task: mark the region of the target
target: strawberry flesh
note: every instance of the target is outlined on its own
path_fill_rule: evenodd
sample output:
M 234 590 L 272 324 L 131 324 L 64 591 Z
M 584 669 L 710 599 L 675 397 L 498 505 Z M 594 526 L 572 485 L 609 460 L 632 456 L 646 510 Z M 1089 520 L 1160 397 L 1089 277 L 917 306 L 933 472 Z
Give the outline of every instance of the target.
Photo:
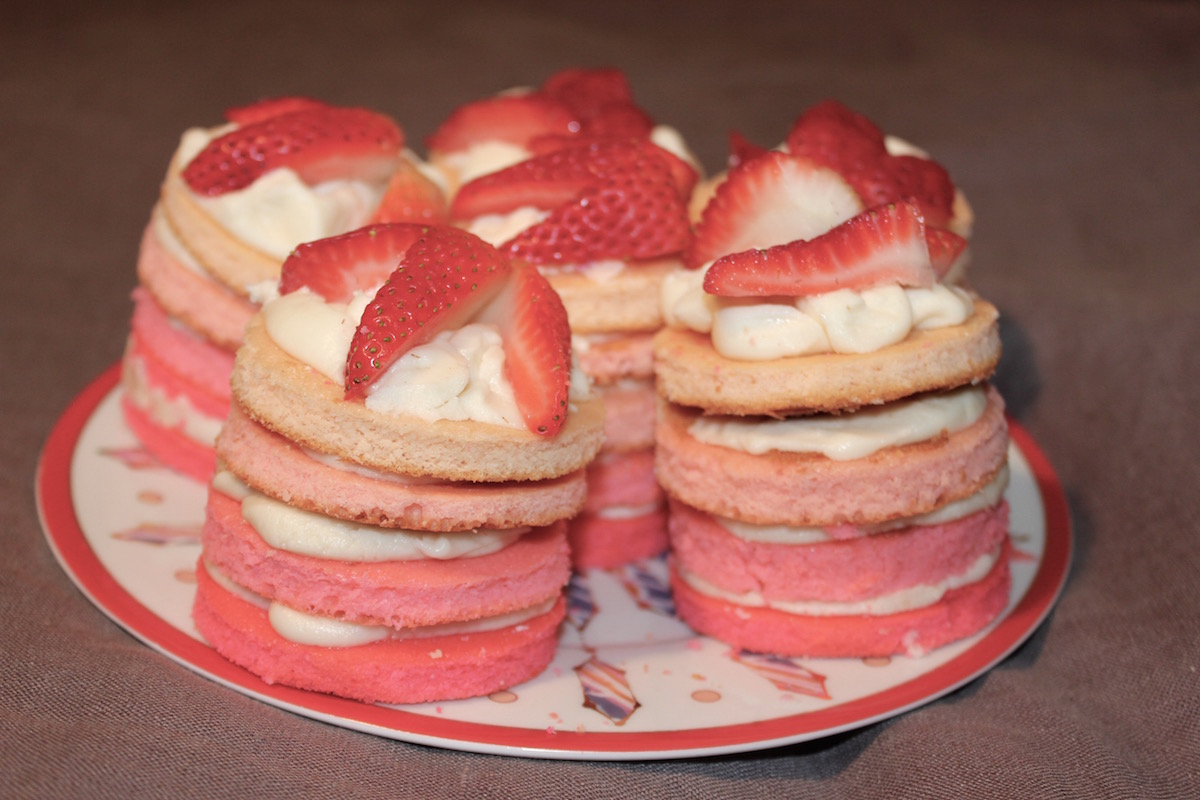
M 436 225 L 424 231 L 406 251 L 397 266 L 366 308 L 352 340 L 346 366 L 345 395 L 347 399 L 364 398 L 371 384 L 407 351 L 429 341 L 441 330 L 460 327 L 502 289 L 511 270 L 508 261 L 492 247 L 466 231 Z
M 528 430 L 538 435 L 556 436 L 567 420 L 571 374 L 571 335 L 565 307 L 557 294 L 535 267 L 518 263 L 504 289 L 480 317 L 483 322 L 493 321 L 500 329 L 504 344 L 506 376 L 512 386 L 515 400 Z
M 698 267 L 723 256 L 756 248 L 761 249 L 798 240 L 811 239 L 860 212 L 863 206 L 857 195 L 836 172 L 809 159 L 777 151 L 768 151 L 731 169 L 705 207 L 686 258 L 687 266 Z
M 335 178 L 354 179 L 384 183 L 396 168 L 404 141 L 403 132 L 388 117 L 360 108 L 319 107 L 302 109 L 273 116 L 242 126 L 211 141 L 184 169 L 183 177 L 192 190 L 202 195 L 215 196 L 245 188 L 269 171 L 290 167 L 306 183 L 312 185 Z
M 967 239 L 947 229 L 926 225 L 926 240 L 930 255 L 931 265 L 939 280 L 943 279 L 962 255 L 968 246 Z
M 389 181 L 379 206 L 371 218 L 370 223 L 403 222 L 443 223 L 448 221 L 448 208 L 442 189 L 408 160 L 402 158 Z
M 395 270 L 405 252 L 427 230 L 424 226 L 408 224 L 378 224 L 335 236 L 301 244 L 292 251 L 282 265 L 279 289 L 281 296 L 305 287 L 319 294 L 328 302 L 347 303 L 356 291 L 363 291 L 379 285 Z
M 806 296 L 842 289 L 862 290 L 883 284 L 922 287 L 932 286 L 936 277 L 930 262 L 924 222 L 918 209 L 909 203 L 897 203 L 871 209 L 809 241 L 799 240 L 761 250 L 740 252 L 717 259 L 705 275 L 704 290 L 710 294 L 729 297 Z

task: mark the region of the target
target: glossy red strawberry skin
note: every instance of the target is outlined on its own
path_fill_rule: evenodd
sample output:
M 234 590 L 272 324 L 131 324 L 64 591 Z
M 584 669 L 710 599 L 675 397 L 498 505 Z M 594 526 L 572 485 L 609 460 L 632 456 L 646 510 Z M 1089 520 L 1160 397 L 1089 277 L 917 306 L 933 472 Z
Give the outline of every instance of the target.
M 945 277 L 953 266 L 967 249 L 968 243 L 965 238 L 951 231 L 926 225 L 926 240 L 930 255 L 931 265 L 939 280 Z
M 925 226 L 919 210 L 910 204 L 897 203 L 871 209 L 811 240 L 799 240 L 765 249 L 739 252 L 717 259 L 705 275 L 704 290 L 710 294 L 729 297 L 752 297 L 775 296 L 798 297 L 845 289 L 861 290 L 884 284 L 927 287 L 934 283 L 936 276 L 931 265 L 925 235 Z
M 568 201 L 555 207 L 545 220 L 523 231 L 501 246 L 511 257 L 537 264 L 581 264 L 603 259 L 643 260 L 681 253 L 691 240 L 685 199 L 678 189 L 668 161 L 662 157 L 660 149 L 646 141 L 605 142 L 559 151 L 548 156 L 576 165 L 585 164 L 592 177 L 585 188 Z
M 511 271 L 508 261 L 491 246 L 467 232 L 446 226 L 433 226 L 424 231 L 406 251 L 395 269 L 366 308 L 353 338 L 347 360 L 345 380 L 346 399 L 362 399 L 373 382 L 406 352 L 430 340 L 441 330 L 459 327 L 502 289 Z
M 321 295 L 326 301 L 343 303 L 350 300 L 354 292 L 368 290 L 385 280 L 397 267 L 408 248 L 428 230 L 425 226 L 410 224 L 381 224 L 369 226 L 340 235 L 301 244 L 291 252 L 282 265 L 279 289 L 281 296 L 305 287 Z
M 558 434 L 567 420 L 571 374 L 571 336 L 566 310 L 557 294 L 535 267 L 527 264 L 517 264 L 507 286 L 488 311 L 485 319 L 494 318 L 501 331 L 504 343 L 506 376 L 512 386 L 515 400 L 528 430 L 539 435 L 552 437 Z
M 200 195 L 215 196 L 245 188 L 269 171 L 284 167 L 294 169 L 306 183 L 313 184 L 336 178 L 360 179 L 384 183 L 395 169 L 405 139 L 402 130 L 386 116 L 361 108 L 320 107 L 303 109 L 273 116 L 242 126 L 211 141 L 183 170 L 183 177 L 191 189 Z

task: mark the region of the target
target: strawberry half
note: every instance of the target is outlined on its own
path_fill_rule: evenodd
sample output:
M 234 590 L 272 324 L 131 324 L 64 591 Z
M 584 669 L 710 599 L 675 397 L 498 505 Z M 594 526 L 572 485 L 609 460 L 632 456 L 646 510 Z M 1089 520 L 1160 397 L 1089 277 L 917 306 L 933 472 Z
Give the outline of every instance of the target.
M 508 261 L 492 247 L 468 232 L 445 226 L 426 228 L 407 249 L 400 261 L 364 312 L 348 352 L 345 381 L 345 397 L 349 399 L 365 397 L 370 384 L 407 351 L 430 340 L 441 330 L 458 328 L 499 292 L 511 271 Z
M 329 108 L 328 104 L 311 98 L 300 96 L 284 96 L 263 99 L 251 104 L 226 109 L 224 116 L 230 122 L 243 126 L 295 111 Z
M 615 104 L 633 104 L 633 94 L 626 76 L 619 68 L 568 68 L 553 74 L 544 81 L 541 90 L 543 94 L 563 103 L 582 119 L 589 119 L 600 113 L 602 109 Z
M 537 136 L 549 134 L 570 134 L 578 131 L 579 124 L 574 114 L 561 102 L 537 93 L 497 95 L 460 106 L 426 140 L 427 148 L 433 152 L 447 153 L 461 151 L 483 141 L 502 141 L 522 145 Z
M 729 153 L 726 166 L 731 169 L 767 153 L 768 149 L 751 141 L 738 131 L 732 130 L 729 135 Z
M 918 205 L 930 225 L 945 226 L 951 217 L 955 189 L 947 171 L 933 160 L 908 155 L 894 156 L 888 153 L 883 132 L 866 117 L 835 101 L 824 101 L 805 111 L 794 123 L 787 137 L 788 151 L 794 154 L 806 156 L 839 172 L 860 196 L 866 207 L 906 200 Z
M 448 221 L 448 209 L 446 199 L 440 187 L 425 175 L 407 159 L 401 158 L 389 182 L 379 205 L 371 218 L 370 223 L 403 222 L 443 223 Z
M 809 159 L 775 151 L 769 151 L 730 170 L 705 207 L 686 258 L 687 266 L 698 267 L 723 256 L 756 248 L 762 249 L 799 240 L 812 239 L 862 211 L 863 206 L 857 195 L 838 173 Z
M 833 100 L 825 100 L 809 108 L 793 123 L 786 140 L 789 152 L 809 157 L 819 163 L 839 169 L 877 161 L 887 155 L 883 132 L 866 117 Z
M 460 187 L 451 204 L 451 218 L 456 219 L 471 219 L 488 214 L 502 214 L 527 206 L 548 210 L 568 202 L 598 179 L 587 156 L 590 148 L 559 147 L 501 170 L 484 175 Z
M 322 296 L 329 302 L 348 302 L 355 292 L 375 287 L 393 273 L 406 250 L 428 230 L 424 226 L 409 224 L 381 224 L 368 226 L 348 233 L 301 244 L 292 251 L 282 265 L 279 286 L 279 294 L 287 294 L 306 287 Z
M 846 169 L 843 174 L 868 207 L 905 199 L 917 205 L 931 225 L 946 226 L 953 215 L 955 188 L 946 170 L 934 161 L 914 156 L 889 156 L 872 163 Z
M 360 108 L 317 107 L 288 112 L 250 123 L 213 140 L 184 168 L 183 177 L 193 191 L 203 195 L 216 196 L 247 187 L 264 174 L 279 168 L 293 168 L 303 181 L 311 185 L 335 178 L 358 179 L 383 183 L 396 168 L 404 141 L 401 129 L 388 117 Z
M 537 264 L 581 264 L 600 259 L 648 259 L 682 251 L 687 245 L 690 237 L 685 198 L 678 190 L 668 161 L 662 157 L 660 148 L 641 140 L 598 142 L 584 147 L 568 148 L 540 157 L 563 165 L 565 174 L 576 175 L 584 169 L 592 176 L 586 187 L 567 202 L 556 206 L 545 220 L 522 231 L 501 247 L 512 256 Z
M 925 226 L 919 210 L 907 203 L 897 203 L 869 210 L 808 241 L 795 241 L 762 250 L 740 252 L 717 259 L 705 275 L 704 288 L 707 293 L 725 297 L 804 296 L 844 289 L 860 290 L 887 283 L 918 287 L 932 286 L 935 278 L 926 241 Z
M 530 264 L 518 264 L 514 270 L 506 286 L 480 317 L 480 321 L 494 323 L 499 327 L 504 343 L 506 376 L 513 388 L 515 399 L 527 428 L 538 435 L 555 436 L 565 423 L 568 413 L 571 367 L 571 336 L 565 306 L 547 280 Z

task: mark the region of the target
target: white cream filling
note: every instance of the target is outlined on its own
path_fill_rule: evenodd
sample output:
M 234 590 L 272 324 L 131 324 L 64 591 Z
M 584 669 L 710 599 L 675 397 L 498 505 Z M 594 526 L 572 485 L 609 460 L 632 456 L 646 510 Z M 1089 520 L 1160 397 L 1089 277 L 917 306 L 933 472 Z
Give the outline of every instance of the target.
M 606 507 L 595 513 L 596 518 L 611 520 L 626 520 L 641 517 L 653 513 L 662 506 L 657 501 L 644 504 L 638 505 L 614 505 Z
M 844 289 L 798 298 L 725 298 L 708 294 L 702 289 L 707 266 L 698 270 L 674 269 L 661 284 L 660 303 L 667 325 L 709 334 L 716 351 L 729 359 L 753 361 L 823 353 L 871 353 L 904 340 L 913 330 L 926 330 L 963 324 L 973 313 L 973 300 L 965 290 L 939 283 L 930 288 L 906 288 L 895 285 L 884 285 L 857 291 Z
M 929 440 L 939 435 L 964 429 L 979 419 L 987 405 L 987 392 L 983 386 L 966 386 L 948 392 L 922 395 L 839 415 L 825 414 L 779 419 L 757 417 L 701 416 L 691 423 L 688 430 L 691 436 L 699 441 L 757 455 L 773 451 L 793 453 L 813 453 L 841 461 L 863 458 L 888 447 L 895 447 Z
M 459 186 L 484 175 L 492 173 L 524 161 L 534 154 L 519 144 L 496 140 L 488 140 L 475 143 L 463 150 L 441 155 L 440 162 L 455 178 Z
M 390 639 L 394 640 L 415 639 L 483 632 L 520 624 L 548 612 L 553 606 L 557 598 L 552 598 L 535 606 L 481 619 L 445 623 L 400 630 L 385 626 L 354 623 L 302 612 L 278 602 L 274 602 L 237 584 L 215 565 L 205 560 L 205 570 L 219 586 L 256 606 L 267 610 L 269 622 L 274 630 L 284 638 L 298 644 L 328 647 L 352 647 Z M 430 653 L 430 658 L 438 658 L 441 654 L 435 651 Z
M 467 227 L 468 231 L 494 246 L 499 246 L 509 241 L 525 230 L 549 218 L 550 212 L 531 206 L 524 206 L 503 214 L 486 214 L 472 220 Z
M 926 526 L 942 524 L 962 519 L 970 515 L 994 506 L 1000 501 L 1008 484 L 1009 471 L 1006 464 L 984 487 L 968 496 L 951 502 L 927 513 L 896 518 L 882 522 L 859 526 L 865 536 L 915 526 Z M 731 534 L 745 541 L 767 544 L 798 545 L 817 544 L 839 540 L 820 527 L 753 524 L 725 517 L 715 516 L 715 520 Z
M 241 501 L 242 516 L 270 547 L 294 554 L 347 562 L 378 562 L 474 558 L 493 554 L 507 547 L 529 531 L 528 527 L 501 530 L 486 528 L 457 532 L 433 532 L 384 528 L 336 519 L 294 507 L 251 490 Z
M 503 342 L 496 326 L 474 322 L 458 329 L 438 332 L 431 341 L 410 350 L 374 381 L 365 401 L 367 408 L 377 412 L 411 415 L 430 422 L 441 420 L 469 420 L 519 428 L 525 427 L 514 397 L 512 386 L 505 375 Z M 344 382 L 347 354 L 363 312 L 375 296 L 375 290 L 356 293 L 348 304 L 327 302 L 319 295 L 304 288 L 275 299 L 262 307 L 268 335 L 285 351 L 339 385 Z M 590 397 L 590 381 L 572 359 L 570 401 L 579 403 Z
M 128 368 L 132 370 L 134 378 L 131 386 L 128 382 L 124 388 L 126 396 L 157 424 L 165 428 L 180 430 L 188 439 L 210 448 L 215 445 L 215 441 L 223 423 L 223 419 L 211 417 L 200 411 L 183 395 L 170 395 L 150 383 L 143 360 L 135 356 L 127 356 Z
M 737 593 L 725 591 L 691 572 L 681 568 L 680 577 L 692 588 L 704 595 L 739 606 L 754 608 L 769 608 L 791 614 L 810 616 L 887 615 L 927 607 L 941 600 L 948 591 L 978 582 L 988 574 L 999 558 L 1002 548 L 996 548 L 993 552 L 982 555 L 964 572 L 933 584 L 922 584 L 864 600 L 851 602 L 766 600 L 759 592 Z

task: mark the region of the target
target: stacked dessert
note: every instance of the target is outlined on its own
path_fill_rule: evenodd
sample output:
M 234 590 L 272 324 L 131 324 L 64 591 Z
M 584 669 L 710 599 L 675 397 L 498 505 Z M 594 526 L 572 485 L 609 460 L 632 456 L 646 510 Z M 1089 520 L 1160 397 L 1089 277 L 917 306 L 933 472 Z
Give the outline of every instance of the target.
M 478 153 L 502 148 L 517 162 L 461 182 L 451 204 L 451 218 L 522 262 L 536 265 L 564 300 L 582 366 L 604 399 L 607 420 L 605 449 L 589 471 L 589 498 L 584 512 L 571 522 L 572 555 L 576 569 L 612 567 L 664 551 L 667 545 L 663 497 L 653 474 L 654 408 L 652 336 L 663 324 L 657 297 L 663 276 L 682 266 L 682 255 L 690 237 L 686 205 L 698 174 L 688 161 L 653 143 L 654 124 L 634 102 L 625 76 L 616 70 L 569 70 L 552 76 L 539 91 L 502 95 L 459 108 L 431 140 L 432 163 L 461 167 L 460 175 L 472 175 L 479 165 Z M 519 108 L 528 125 L 501 125 L 496 118 L 512 119 Z M 574 121 L 562 127 L 574 133 L 555 131 L 545 119 Z M 459 158 L 446 154 L 447 142 L 459 142 Z
M 267 680 L 367 701 L 409 703 L 487 694 L 537 675 L 552 659 L 570 565 L 565 523 L 585 502 L 585 469 L 603 440 L 603 409 L 572 362 L 565 308 L 537 270 L 515 264 L 470 233 L 445 226 L 377 225 L 302 245 L 284 262 L 277 299 L 269 300 L 247 329 L 232 376 L 233 407 L 216 443 L 220 466 L 210 489 L 194 613 L 196 626 L 220 654 Z
M 421 174 L 399 128 L 390 118 L 364 109 L 335 107 L 308 98 L 271 99 L 228 111 L 226 125 L 187 130 L 170 164 L 160 198 L 142 238 L 130 338 L 123 364 L 123 411 L 130 428 L 159 460 L 197 479 L 208 480 L 214 467 L 213 440 L 229 408 L 229 377 L 236 348 L 264 290 L 273 289 L 283 260 L 296 244 L 357 228 L 373 220 L 434 219 L 446 212 L 438 186 Z
M 690 269 L 672 274 L 664 284 L 663 303 L 668 325 L 654 340 L 660 407 L 656 469 L 669 498 L 673 593 L 680 616 L 696 630 L 750 651 L 815 657 L 858 657 L 923 653 L 981 629 L 1005 607 L 1009 591 L 1006 479 L 1007 432 L 1002 400 L 986 383 L 1000 356 L 995 307 L 952 282 L 966 248 L 965 205 L 943 168 L 919 154 L 893 152 L 874 123 L 836 103 L 823 103 L 798 118 L 782 147 L 771 150 L 744 147 L 705 205 L 688 258 Z

